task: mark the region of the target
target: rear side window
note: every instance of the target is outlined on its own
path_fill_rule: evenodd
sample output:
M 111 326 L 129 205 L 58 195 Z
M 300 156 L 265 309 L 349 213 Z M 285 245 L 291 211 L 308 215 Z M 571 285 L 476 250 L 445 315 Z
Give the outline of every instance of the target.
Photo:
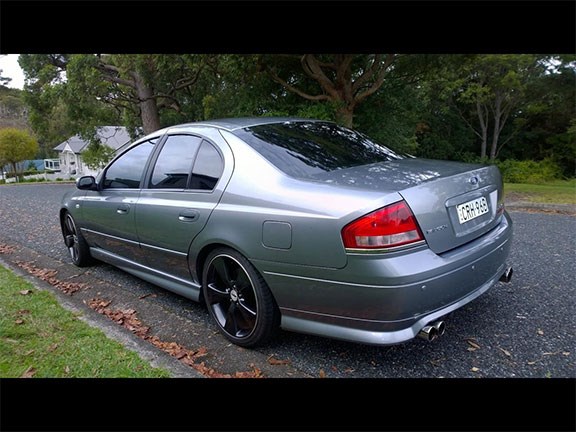
M 159 154 L 154 167 L 150 187 L 153 188 L 171 188 L 184 189 L 188 183 L 188 179 L 192 169 L 193 162 L 201 142 L 201 138 L 189 135 L 174 135 L 168 137 Z
M 327 122 L 290 121 L 282 123 L 267 124 L 250 127 L 233 132 L 279 169 L 290 176 L 298 178 L 311 178 L 326 172 L 374 163 L 400 159 L 404 157 L 384 146 L 376 143 L 361 133 Z
M 104 188 L 139 188 L 143 172 L 147 161 L 154 147 L 156 139 L 144 142 L 132 148 L 117 159 L 110 165 L 105 174 L 104 183 Z
M 201 145 L 196 159 L 190 184 L 190 189 L 209 190 L 214 189 L 223 171 L 223 162 L 220 153 L 216 150 L 212 144 L 204 140 Z

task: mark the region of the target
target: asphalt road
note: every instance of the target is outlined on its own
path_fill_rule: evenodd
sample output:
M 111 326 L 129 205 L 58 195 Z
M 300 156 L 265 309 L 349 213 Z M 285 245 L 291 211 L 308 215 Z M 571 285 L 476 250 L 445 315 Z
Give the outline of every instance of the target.
M 455 312 L 448 318 L 446 335 L 431 343 L 418 339 L 402 345 L 383 347 L 368 346 L 285 332 L 269 346 L 256 350 L 244 350 L 227 343 L 217 332 L 204 307 L 167 292 L 105 264 L 99 264 L 83 272 L 72 265 L 62 241 L 57 217 L 61 195 L 74 185 L 39 185 L 0 186 L 0 258 L 10 265 L 26 260 L 40 268 L 55 268 L 62 280 L 78 280 L 85 284 L 84 288 L 67 298 L 91 314 L 85 302 L 96 297 L 112 300 L 118 307 L 134 309 L 151 332 L 166 341 L 173 341 L 190 350 L 207 349 L 205 364 L 219 373 L 232 373 L 239 370 L 260 370 L 264 376 L 279 377 L 416 377 L 576 377 L 576 283 L 576 218 L 568 215 L 511 211 L 515 232 L 511 260 L 514 267 L 514 277 L 510 284 L 498 284 L 474 302 Z M 14 252 L 7 251 L 6 246 L 13 246 Z

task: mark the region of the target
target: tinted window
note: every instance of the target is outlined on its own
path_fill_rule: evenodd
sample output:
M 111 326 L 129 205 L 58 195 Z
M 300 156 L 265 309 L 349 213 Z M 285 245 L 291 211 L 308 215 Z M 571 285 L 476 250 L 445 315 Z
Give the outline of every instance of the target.
M 372 141 L 361 133 L 326 122 L 286 122 L 282 123 L 255 126 L 233 132 L 246 142 L 274 165 L 287 174 L 299 178 L 308 178 L 321 173 L 330 171 L 379 162 L 403 158 L 386 147 Z
M 211 190 L 214 188 L 220 177 L 223 169 L 223 161 L 218 151 L 207 141 L 203 141 L 198 154 L 194 167 L 190 187 L 191 189 Z
M 143 173 L 144 168 L 148 158 L 154 147 L 156 140 L 147 141 L 129 150 L 112 163 L 105 173 L 104 188 L 139 188 L 140 181 Z
M 192 170 L 193 161 L 200 144 L 202 138 L 186 135 L 169 136 L 162 148 L 155 164 L 150 187 L 153 188 L 174 188 L 185 189 L 188 182 L 188 178 Z

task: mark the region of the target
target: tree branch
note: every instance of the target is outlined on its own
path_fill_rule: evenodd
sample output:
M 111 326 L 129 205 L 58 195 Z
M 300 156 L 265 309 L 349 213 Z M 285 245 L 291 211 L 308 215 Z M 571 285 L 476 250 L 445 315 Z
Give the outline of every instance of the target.
M 394 54 L 387 54 L 386 59 L 381 67 L 379 71 L 376 79 L 373 83 L 368 89 L 361 93 L 356 95 L 355 98 L 356 103 L 360 103 L 369 96 L 376 92 L 382 85 L 387 71 L 391 64 L 393 63 L 395 56 Z
M 319 63 L 317 59 L 314 55 L 310 54 L 306 54 L 302 57 L 301 62 L 302 66 L 306 74 L 317 81 L 325 92 L 329 94 L 332 100 L 339 100 L 338 94 L 335 87 L 333 82 L 326 76 Z
M 308 100 L 315 101 L 330 100 L 329 96 L 325 94 L 317 95 L 311 95 L 304 92 L 294 86 L 291 85 L 281 78 L 271 69 L 267 67 L 266 70 L 274 81 L 282 85 L 286 89 Z
M 115 66 L 100 61 L 98 66 L 103 73 L 103 77 L 105 80 L 110 82 L 128 86 L 135 89 L 136 85 L 134 81 L 129 80 L 121 78 L 117 75 L 113 75 L 109 72 L 112 72 L 119 75 L 121 71 Z
M 375 73 L 379 64 L 381 60 L 381 54 L 375 54 L 371 64 L 369 67 L 366 67 L 362 74 L 357 78 L 353 84 L 352 88 L 353 92 L 357 92 L 358 90 L 362 89 L 365 84 L 369 81 Z

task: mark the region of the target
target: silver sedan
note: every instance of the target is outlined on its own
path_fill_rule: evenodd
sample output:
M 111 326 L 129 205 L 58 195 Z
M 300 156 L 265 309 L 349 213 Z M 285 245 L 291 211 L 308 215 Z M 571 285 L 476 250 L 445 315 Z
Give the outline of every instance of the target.
M 511 245 L 512 223 L 504 207 L 501 177 L 497 167 L 421 159 L 397 153 L 358 132 L 328 122 L 293 118 L 247 118 L 218 120 L 174 126 L 153 133 L 137 141 L 113 159 L 96 178 L 88 176 L 77 179 L 77 189 L 64 197 L 59 215 L 65 244 L 75 265 L 84 266 L 96 259 L 116 266 L 139 277 L 195 301 L 204 301 L 223 335 L 235 344 L 249 348 L 268 342 L 278 328 L 356 342 L 381 345 L 400 343 L 418 336 L 431 340 L 445 331 L 444 316 L 475 299 L 500 280 L 509 281 L 513 270 L 506 263 Z

